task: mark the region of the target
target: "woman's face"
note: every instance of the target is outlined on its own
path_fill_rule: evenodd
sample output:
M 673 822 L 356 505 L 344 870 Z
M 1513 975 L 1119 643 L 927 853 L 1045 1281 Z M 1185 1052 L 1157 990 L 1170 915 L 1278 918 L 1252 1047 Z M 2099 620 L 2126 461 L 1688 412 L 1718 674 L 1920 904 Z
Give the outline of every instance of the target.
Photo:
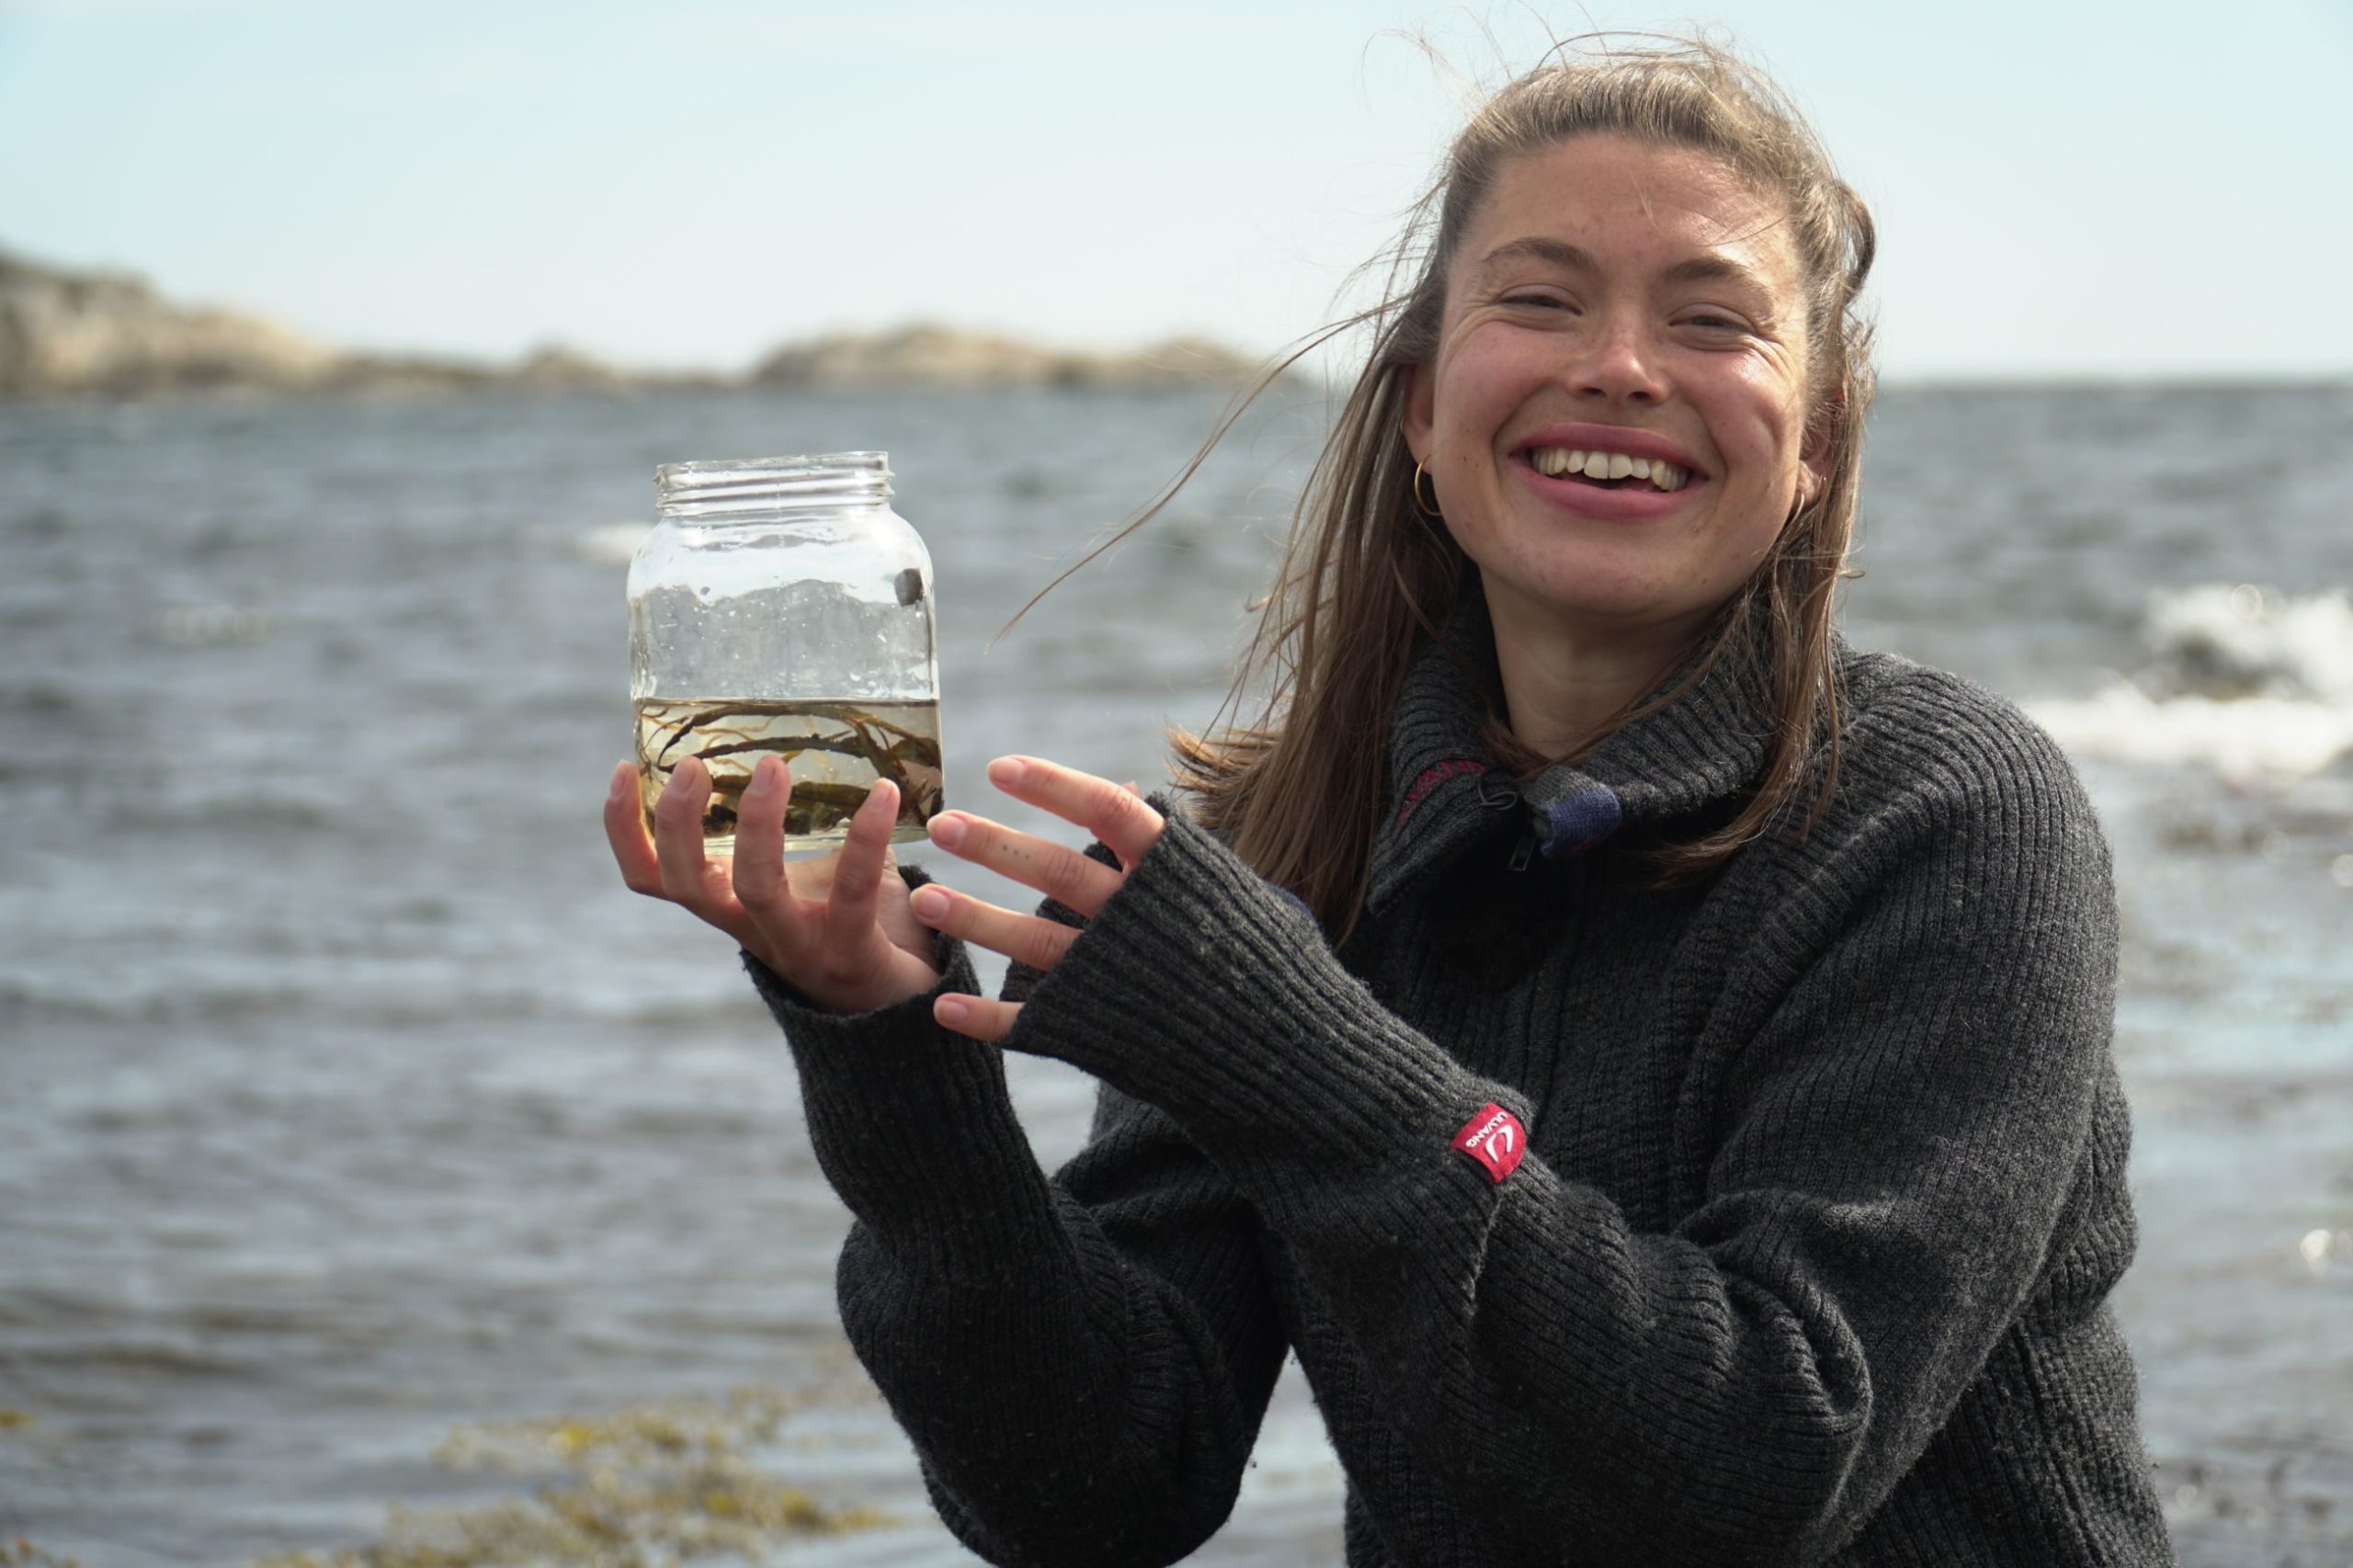
M 1707 153 L 1609 135 L 1589 134 L 1506 163 L 1451 263 L 1437 357 L 1410 373 L 1405 420 L 1408 446 L 1426 468 L 1450 534 L 1481 570 L 1498 631 L 1551 622 L 1586 635 L 1650 637 L 1694 632 L 1762 561 L 1791 510 L 1821 489 L 1827 440 L 1807 450 L 1806 325 L 1799 267 L 1781 207 Z

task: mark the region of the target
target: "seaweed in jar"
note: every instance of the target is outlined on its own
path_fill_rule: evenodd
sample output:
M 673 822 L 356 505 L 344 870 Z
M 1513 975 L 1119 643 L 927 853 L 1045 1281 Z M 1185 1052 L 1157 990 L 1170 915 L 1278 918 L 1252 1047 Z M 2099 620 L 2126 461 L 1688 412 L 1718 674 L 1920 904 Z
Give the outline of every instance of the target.
M 760 757 L 773 753 L 785 762 L 792 783 L 785 821 L 786 851 L 828 848 L 844 841 L 847 823 L 878 778 L 890 778 L 899 790 L 900 805 L 892 842 L 923 839 L 925 824 L 942 808 L 942 772 L 938 701 L 774 701 L 641 699 L 634 703 L 641 803 L 651 833 L 654 806 L 678 761 L 699 755 L 710 775 L 712 789 L 702 824 L 707 852 L 732 852 L 740 799 Z

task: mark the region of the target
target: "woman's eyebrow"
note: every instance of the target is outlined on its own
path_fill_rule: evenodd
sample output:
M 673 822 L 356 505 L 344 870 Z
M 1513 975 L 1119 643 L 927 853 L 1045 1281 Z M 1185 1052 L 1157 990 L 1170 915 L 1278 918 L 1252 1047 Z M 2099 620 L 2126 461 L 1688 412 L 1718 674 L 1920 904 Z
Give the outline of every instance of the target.
M 1662 271 L 1661 280 L 1667 283 L 1714 282 L 1731 283 L 1755 291 L 1768 299 L 1772 297 L 1772 290 L 1763 277 L 1754 268 L 1728 256 L 1715 254 L 1690 257 L 1674 264 Z
M 1509 241 L 1489 251 L 1477 264 L 1481 278 L 1517 261 L 1534 260 L 1565 270 L 1591 273 L 1600 270 L 1590 253 L 1573 244 L 1542 236 L 1529 236 Z M 1771 290 L 1757 270 L 1722 253 L 1692 256 L 1668 266 L 1659 276 L 1664 283 L 1722 282 L 1738 285 L 1770 298 Z
M 1567 270 L 1590 272 L 1597 269 L 1590 255 L 1580 247 L 1559 240 L 1531 235 L 1507 242 L 1488 252 L 1478 263 L 1478 272 L 1483 277 L 1512 262 L 1532 259 Z

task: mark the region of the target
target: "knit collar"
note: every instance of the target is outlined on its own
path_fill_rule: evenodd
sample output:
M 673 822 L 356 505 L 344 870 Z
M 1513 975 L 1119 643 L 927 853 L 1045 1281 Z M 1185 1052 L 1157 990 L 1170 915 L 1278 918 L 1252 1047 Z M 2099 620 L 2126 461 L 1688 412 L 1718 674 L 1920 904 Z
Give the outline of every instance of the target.
M 1620 728 L 1577 765 L 1557 765 L 1517 785 L 1493 763 L 1482 737 L 1487 713 L 1501 705 L 1493 630 L 1483 594 L 1474 585 L 1412 665 L 1393 719 L 1390 741 L 1390 811 L 1370 869 L 1369 905 L 1378 908 L 1505 825 L 1531 829 L 1546 855 L 1558 859 L 1580 852 L 1626 827 L 1664 823 L 1734 797 L 1751 784 L 1762 768 L 1770 734 L 1771 709 L 1761 676 L 1737 656 L 1721 657 L 1674 701 Z M 1653 697 L 1671 691 L 1691 676 L 1705 650 L 1695 649 L 1662 681 Z

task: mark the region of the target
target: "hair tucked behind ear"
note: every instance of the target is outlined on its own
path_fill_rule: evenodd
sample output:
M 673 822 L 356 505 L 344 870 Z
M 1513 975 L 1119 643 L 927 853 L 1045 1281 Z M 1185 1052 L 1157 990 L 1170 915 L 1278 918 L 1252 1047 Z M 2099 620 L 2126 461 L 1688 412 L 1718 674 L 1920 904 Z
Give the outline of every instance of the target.
M 1255 717 L 1171 736 L 1180 783 L 1197 795 L 1199 812 L 1256 870 L 1302 895 L 1336 940 L 1360 917 L 1371 851 L 1383 820 L 1388 724 L 1411 662 L 1463 589 L 1472 569 L 1449 535 L 1417 508 L 1403 426 L 1408 369 L 1435 358 L 1448 272 L 1465 230 L 1509 161 L 1586 134 L 1620 135 L 1709 153 L 1785 205 L 1806 297 L 1810 429 L 1828 455 L 1819 493 L 1788 519 L 1770 554 L 1712 624 L 1704 665 L 1726 657 L 1752 663 L 1772 696 L 1773 739 L 1756 790 L 1728 825 L 1658 853 L 1660 877 L 1676 881 L 1705 874 L 1779 819 L 1816 820 L 1835 782 L 1839 709 L 1832 637 L 1833 600 L 1853 534 L 1865 414 L 1873 392 L 1869 328 L 1858 307 L 1877 244 L 1871 217 L 1785 96 L 1757 70 L 1709 43 L 1643 39 L 1631 48 L 1602 39 L 1576 40 L 1489 99 L 1456 138 L 1439 179 L 1416 206 L 1389 257 L 1389 290 L 1381 303 L 1318 335 L 1283 364 L 1349 328 L 1370 327 L 1372 347 L 1303 491 L 1279 572 L 1222 715 L 1236 712 L 1250 690 L 1264 693 Z M 1520 752 L 1499 720 L 1493 726 L 1499 762 L 1529 770 L 1553 760 Z

